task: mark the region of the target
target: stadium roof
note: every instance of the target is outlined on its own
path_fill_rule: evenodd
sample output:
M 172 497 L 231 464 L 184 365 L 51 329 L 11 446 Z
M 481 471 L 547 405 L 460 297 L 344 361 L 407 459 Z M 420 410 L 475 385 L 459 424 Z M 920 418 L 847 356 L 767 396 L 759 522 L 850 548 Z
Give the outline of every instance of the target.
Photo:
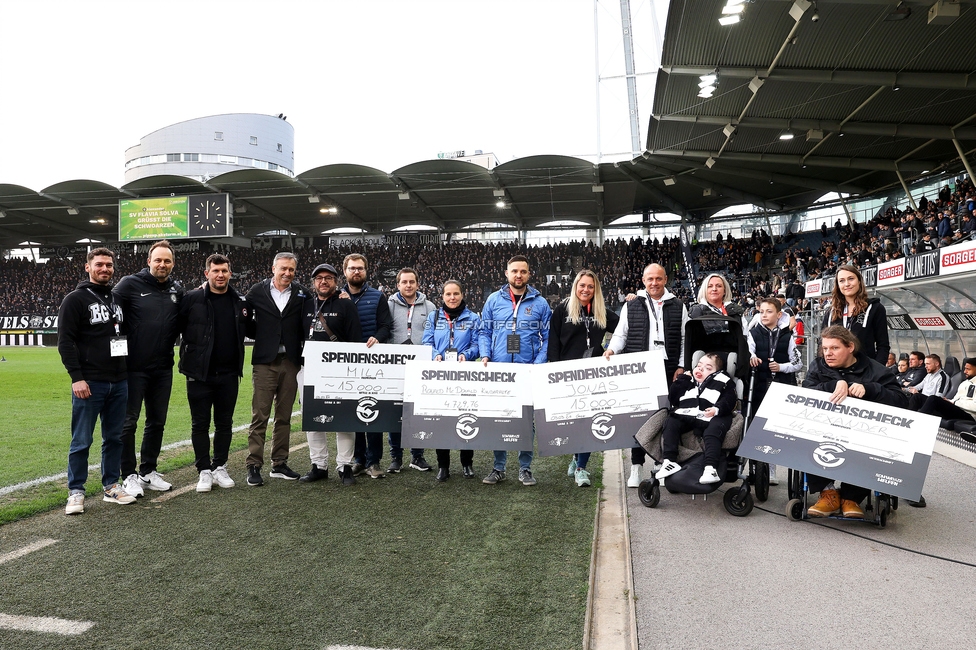
M 699 221 L 732 204 L 751 203 L 775 212 L 806 208 L 829 191 L 860 195 L 895 187 L 923 176 L 963 169 L 957 146 L 971 156 L 976 135 L 976 53 L 968 38 L 976 32 L 976 4 L 959 2 L 959 17 L 926 20 L 931 3 L 864 0 L 770 0 L 747 2 L 739 24 L 719 25 L 723 3 L 712 0 L 671 0 L 645 153 L 631 161 L 597 164 L 575 157 L 542 155 L 517 159 L 488 170 L 465 161 L 444 159 L 417 162 L 389 173 L 363 165 L 339 164 L 316 167 L 292 178 L 276 172 L 253 170 L 228 172 L 203 183 L 177 176 L 149 176 L 119 188 L 95 181 L 69 180 L 39 191 L 0 183 L 0 247 L 11 248 L 26 240 L 47 244 L 65 244 L 89 237 L 103 241 L 116 240 L 119 199 L 226 191 L 234 197 L 236 234 L 249 237 L 275 229 L 308 236 L 339 227 L 358 227 L 375 233 L 418 224 L 453 232 L 475 224 L 502 223 L 529 230 L 554 221 L 575 221 L 597 228 L 629 214 L 673 212 Z M 717 74 L 717 88 L 711 98 L 698 98 L 701 75 Z M 337 215 L 319 212 L 327 207 L 337 207 Z

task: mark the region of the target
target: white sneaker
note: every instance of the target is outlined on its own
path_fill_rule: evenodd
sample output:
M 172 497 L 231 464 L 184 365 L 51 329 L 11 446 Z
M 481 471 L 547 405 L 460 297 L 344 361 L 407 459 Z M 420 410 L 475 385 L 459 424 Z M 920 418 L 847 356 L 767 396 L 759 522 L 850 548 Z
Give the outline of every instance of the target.
M 65 515 L 82 514 L 84 511 L 85 494 L 82 492 L 77 492 L 69 495 L 65 511 Z
M 631 472 L 630 476 L 626 485 L 630 488 L 636 488 L 640 486 L 641 480 L 641 465 L 632 465 Z
M 722 482 L 721 478 L 714 467 L 710 465 L 706 465 L 699 481 L 700 484 L 713 484 Z
M 195 490 L 200 493 L 210 492 L 214 481 L 213 473 L 209 470 L 202 470 L 199 474 L 198 482 Z
M 140 477 L 141 484 L 145 488 L 156 491 L 169 491 L 173 485 L 165 481 L 159 472 L 154 470 L 147 475 Z
M 568 466 L 567 475 L 570 476 L 574 476 L 576 471 L 578 467 L 575 455 L 573 455 L 570 462 Z
M 769 466 L 769 485 L 774 486 L 780 484 L 776 476 L 776 466 L 771 464 Z
M 676 473 L 681 470 L 681 466 L 677 463 L 664 458 L 662 461 L 662 466 L 655 476 L 656 480 L 661 480 Z
M 591 481 L 589 473 L 585 469 L 576 467 L 578 468 L 575 471 L 575 481 L 578 487 L 586 487 L 591 485 Z
M 229 475 L 225 465 L 223 465 L 218 467 L 212 472 L 214 480 L 220 488 L 231 488 L 235 487 L 236 483 Z
M 130 495 L 123 490 L 121 485 L 117 483 L 104 489 L 103 496 L 103 501 L 123 505 L 131 504 L 136 502 L 136 497 Z
M 135 497 L 144 497 L 144 492 L 138 474 L 134 473 L 127 476 L 122 484 L 123 490 L 128 494 Z

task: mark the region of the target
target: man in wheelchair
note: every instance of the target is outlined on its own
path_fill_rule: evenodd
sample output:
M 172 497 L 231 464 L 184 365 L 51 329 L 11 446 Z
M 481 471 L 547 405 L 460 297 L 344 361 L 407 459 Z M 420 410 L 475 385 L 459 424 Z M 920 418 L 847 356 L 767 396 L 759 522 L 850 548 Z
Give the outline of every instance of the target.
M 701 357 L 693 371 L 688 371 L 678 377 L 671 386 L 669 392 L 670 409 L 662 430 L 662 466 L 655 476 L 659 481 L 680 471 L 682 467 L 672 459 L 678 458 L 680 439 L 683 433 L 693 430 L 702 437 L 705 466 L 699 483 L 707 485 L 723 481 L 717 470 L 722 454 L 722 441 L 732 424 L 737 397 L 735 382 L 723 369 L 724 363 L 717 353 L 707 353 Z

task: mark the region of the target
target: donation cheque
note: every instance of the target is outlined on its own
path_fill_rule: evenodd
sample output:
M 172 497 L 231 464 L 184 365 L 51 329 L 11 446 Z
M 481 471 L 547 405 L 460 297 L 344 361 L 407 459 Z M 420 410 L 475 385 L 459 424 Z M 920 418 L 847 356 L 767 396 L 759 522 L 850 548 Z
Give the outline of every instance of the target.
M 630 448 L 638 445 L 633 437 L 652 414 L 668 405 L 663 352 L 655 351 L 626 354 L 550 363 L 535 367 L 533 374 L 536 431 L 540 456 Z
M 430 359 L 431 346 L 378 344 L 368 348 L 362 343 L 345 343 L 309 341 L 305 343 L 304 386 L 302 390 L 303 429 L 307 431 L 373 432 L 400 431 L 401 423 L 405 364 L 414 359 Z
M 845 398 L 840 405 L 829 402 L 830 393 L 773 382 L 739 446 L 738 455 L 751 459 L 784 466 L 910 500 L 917 500 L 920 496 L 931 458 L 940 421 L 938 417 L 850 397 Z
M 403 406 L 402 446 L 450 449 L 497 450 L 505 449 L 528 450 L 533 449 L 532 396 L 529 374 L 535 366 L 523 364 L 491 363 L 486 366 L 477 362 L 450 362 L 412 361 L 406 367 Z

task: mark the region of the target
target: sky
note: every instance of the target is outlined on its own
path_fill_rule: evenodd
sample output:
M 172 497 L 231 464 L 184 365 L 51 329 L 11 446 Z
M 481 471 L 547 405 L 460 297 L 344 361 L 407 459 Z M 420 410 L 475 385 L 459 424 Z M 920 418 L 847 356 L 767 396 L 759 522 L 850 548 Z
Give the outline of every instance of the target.
M 92 179 L 118 187 L 124 184 L 124 151 L 150 132 L 185 119 L 227 113 L 285 114 L 295 129 L 295 173 L 331 163 L 357 163 L 388 171 L 456 149 L 493 151 L 501 162 L 528 155 L 562 154 L 602 160 L 630 158 L 630 135 L 626 90 L 622 79 L 603 79 L 624 74 L 619 0 L 340 0 L 253 2 L 249 0 L 139 0 L 0 0 L 0 182 L 40 190 L 65 180 Z M 663 33 L 667 0 L 632 0 L 641 138 L 644 143 L 659 49 L 655 28 Z

